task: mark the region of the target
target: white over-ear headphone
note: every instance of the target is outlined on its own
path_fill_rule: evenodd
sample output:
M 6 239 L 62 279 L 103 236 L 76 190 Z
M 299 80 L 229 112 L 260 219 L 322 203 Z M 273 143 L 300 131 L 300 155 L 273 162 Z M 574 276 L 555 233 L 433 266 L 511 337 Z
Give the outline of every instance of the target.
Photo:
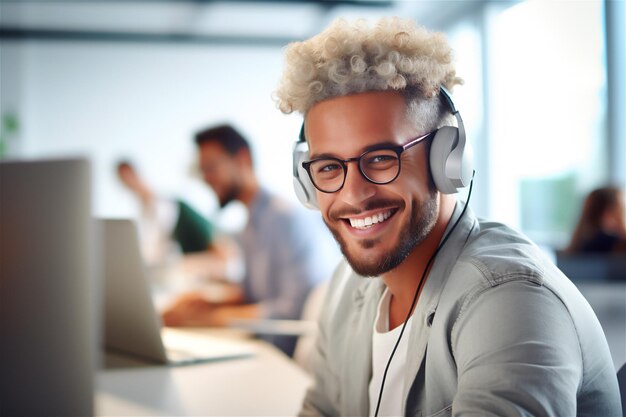
M 440 88 L 440 95 L 447 104 L 451 112 L 456 118 L 458 127 L 450 126 L 442 126 L 437 132 L 432 142 L 430 152 L 430 164 L 431 174 L 438 190 L 445 194 L 453 194 L 458 192 L 460 188 L 468 186 L 473 176 L 473 154 L 470 143 L 466 139 L 465 128 L 460 113 L 456 109 L 449 92 L 442 85 Z
M 294 144 L 293 151 L 293 183 L 295 192 L 300 202 L 306 207 L 312 209 L 318 209 L 316 190 L 310 179 L 308 174 L 302 165 L 302 163 L 309 160 L 309 149 L 304 132 L 304 124 L 303 122 L 300 132 L 298 141 Z
M 456 109 L 449 93 L 444 86 L 440 86 L 440 95 L 443 99 L 456 119 L 458 127 L 450 126 L 444 126 L 438 129 L 432 141 L 430 152 L 430 164 L 431 174 L 438 190 L 445 194 L 452 194 L 469 185 L 473 175 L 473 154 L 470 143 L 466 139 L 464 125 L 460 113 Z M 303 123 L 298 140 L 294 145 L 293 152 L 293 182 L 296 195 L 301 203 L 308 208 L 314 209 L 318 208 L 315 188 L 301 163 L 309 160 L 309 150 L 305 136 Z

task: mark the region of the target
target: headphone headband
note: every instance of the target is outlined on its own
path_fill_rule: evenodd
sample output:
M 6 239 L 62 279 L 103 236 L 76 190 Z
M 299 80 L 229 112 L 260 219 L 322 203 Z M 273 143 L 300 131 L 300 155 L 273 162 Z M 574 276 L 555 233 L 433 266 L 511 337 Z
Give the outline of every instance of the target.
M 298 138 L 298 142 L 306 142 L 305 131 L 305 125 L 304 120 L 303 120 L 299 134 Z
M 439 88 L 441 97 L 445 100 L 452 114 L 454 115 L 458 114 L 458 111 L 455 106 L 450 93 L 442 84 Z

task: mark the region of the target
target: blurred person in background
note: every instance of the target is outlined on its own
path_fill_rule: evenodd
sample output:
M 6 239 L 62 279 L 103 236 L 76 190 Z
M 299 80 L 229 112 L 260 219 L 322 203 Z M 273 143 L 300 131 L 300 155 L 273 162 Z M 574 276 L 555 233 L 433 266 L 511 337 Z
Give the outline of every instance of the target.
M 329 253 L 327 245 L 335 246 L 331 239 L 324 240 L 322 233 L 326 233 L 317 216 L 289 204 L 261 186 L 255 173 L 251 150 L 247 140 L 231 125 L 220 125 L 198 132 L 195 137 L 199 153 L 199 164 L 205 181 L 214 191 L 222 208 L 236 200 L 244 204 L 248 211 L 248 221 L 240 235 L 236 237 L 244 260 L 244 273 L 241 283 L 232 290 L 227 292 L 228 296 L 217 302 L 198 292 L 183 295 L 168 309 L 163 314 L 163 322 L 169 326 L 224 326 L 234 320 L 277 319 L 300 319 L 303 305 L 311 288 L 328 278 L 334 265 L 323 256 Z M 267 335 L 263 337 L 291 355 L 295 346 L 295 337 Z
M 137 197 L 141 207 L 141 213 L 139 224 L 142 246 L 142 253 L 148 265 L 156 265 L 163 264 L 171 254 L 172 244 L 176 245 L 178 250 L 183 254 L 200 253 L 215 249 L 215 228 L 213 224 L 184 201 L 177 198 L 167 198 L 156 194 L 148 183 L 141 176 L 133 164 L 127 160 L 121 160 L 116 164 L 118 179 Z
M 574 230 L 570 244 L 566 249 L 566 253 L 611 253 L 626 252 L 626 202 L 623 190 L 616 187 L 601 187 L 590 192 L 585 199 L 580 217 Z

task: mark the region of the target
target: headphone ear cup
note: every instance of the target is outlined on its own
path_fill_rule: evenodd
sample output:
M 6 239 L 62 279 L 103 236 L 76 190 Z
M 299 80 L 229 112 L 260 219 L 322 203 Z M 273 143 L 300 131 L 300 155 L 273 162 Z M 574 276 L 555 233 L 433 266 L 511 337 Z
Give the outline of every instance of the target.
M 431 175 L 438 190 L 445 194 L 453 194 L 458 192 L 457 186 L 453 182 L 446 172 L 446 167 L 452 151 L 458 142 L 458 138 L 459 132 L 457 128 L 452 126 L 443 126 L 437 132 L 431 143 L 430 154 L 429 158 L 430 162 Z
M 302 162 L 307 161 L 309 157 L 308 144 L 305 142 L 299 141 L 294 144 L 293 153 L 293 182 L 294 190 L 299 201 L 306 207 L 310 209 L 318 209 L 318 205 L 317 201 L 315 188 L 310 180 L 307 172 L 302 166 Z

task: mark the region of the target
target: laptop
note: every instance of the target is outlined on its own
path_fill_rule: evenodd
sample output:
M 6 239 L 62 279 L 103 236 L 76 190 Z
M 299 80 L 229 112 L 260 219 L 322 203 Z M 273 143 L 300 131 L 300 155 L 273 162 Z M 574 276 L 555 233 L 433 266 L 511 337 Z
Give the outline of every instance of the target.
M 0 161 L 0 415 L 22 416 L 45 415 L 88 416 L 94 413 L 93 395 L 97 348 L 96 335 L 96 306 L 94 257 L 91 215 L 91 170 L 89 161 L 81 157 L 65 157 L 54 159 L 40 159 Z
M 231 340 L 194 334 L 188 331 L 164 328 L 154 305 L 149 278 L 141 256 L 137 226 L 131 219 L 97 219 L 98 227 L 103 237 L 102 242 L 104 278 L 104 344 L 107 352 L 132 356 L 162 364 L 177 365 L 249 357 L 253 354 L 251 345 Z

